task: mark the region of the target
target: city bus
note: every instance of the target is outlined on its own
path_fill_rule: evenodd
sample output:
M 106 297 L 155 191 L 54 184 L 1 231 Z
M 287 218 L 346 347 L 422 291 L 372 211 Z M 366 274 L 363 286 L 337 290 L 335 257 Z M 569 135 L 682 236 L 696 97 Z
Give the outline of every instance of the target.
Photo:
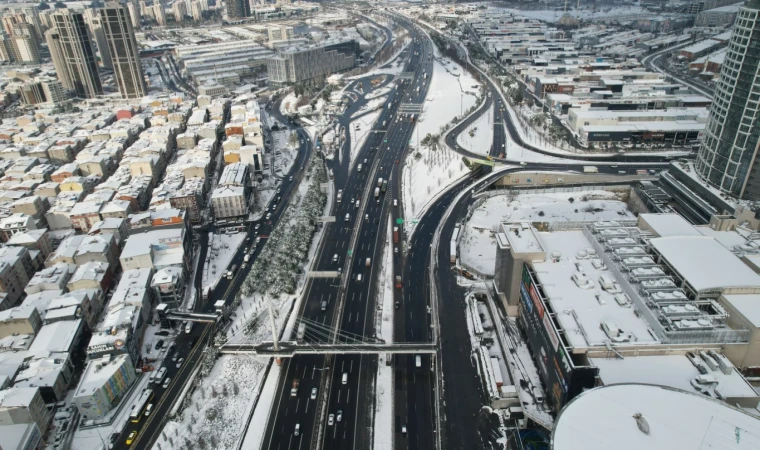
M 130 415 L 130 420 L 134 423 L 138 423 L 142 417 L 144 413 L 147 406 L 153 398 L 154 394 L 153 389 L 146 389 L 142 394 L 140 398 L 137 403 L 133 406 L 132 411 Z

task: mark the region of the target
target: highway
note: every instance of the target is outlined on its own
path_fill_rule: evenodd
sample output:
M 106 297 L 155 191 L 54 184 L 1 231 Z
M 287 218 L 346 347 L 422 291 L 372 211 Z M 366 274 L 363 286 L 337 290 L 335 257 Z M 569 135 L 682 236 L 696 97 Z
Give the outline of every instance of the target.
M 186 359 L 184 363 L 179 369 L 168 357 L 165 365 L 167 369 L 166 378 L 172 380 L 166 390 L 160 385 L 149 386 L 155 391 L 153 414 L 137 423 L 128 422 L 122 430 L 120 435 L 113 440 L 114 449 L 146 449 L 151 447 L 163 428 L 174 400 L 178 397 L 190 375 L 200 362 L 203 349 L 208 344 L 213 328 L 210 324 L 199 323 L 194 326 L 190 335 L 180 331 L 175 340 L 177 357 Z M 267 236 L 276 225 L 285 209 L 283 205 L 290 201 L 304 175 L 300 167 L 305 167 L 312 153 L 312 146 L 309 136 L 298 127 L 297 131 L 301 140 L 298 157 L 288 174 L 281 180 L 280 189 L 281 202 L 277 202 L 274 196 L 267 208 L 279 203 L 269 220 L 260 220 L 249 224 L 247 231 L 249 240 L 242 245 L 230 263 L 242 267 L 245 248 L 253 244 L 257 235 Z M 232 280 L 222 277 L 214 290 L 210 292 L 208 301 L 204 303 L 200 297 L 195 306 L 195 312 L 213 312 L 215 302 L 221 299 L 230 304 L 263 246 L 263 242 L 254 248 L 254 253 L 246 269 L 238 270 Z M 201 231 L 199 236 L 200 266 L 193 281 L 200 296 L 202 280 L 202 267 L 207 248 L 208 232 Z M 287 119 L 279 114 L 279 102 L 271 112 L 280 123 L 287 123 Z M 126 445 L 126 438 L 133 431 L 138 431 L 137 438 L 131 446 Z M 216 232 L 216 227 L 212 225 L 209 231 Z M 289 176 L 293 176 L 293 182 L 289 181 Z M 132 405 L 123 405 L 128 408 Z
M 407 61 L 406 72 L 414 72 L 414 80 L 399 81 L 389 95 L 383 111 L 375 122 L 373 134 L 369 136 L 356 157 L 358 162 L 349 170 L 350 139 L 347 134 L 342 147 L 342 157 L 330 163 L 334 173 L 336 189 L 343 189 L 342 201 L 334 204 L 332 213 L 337 221 L 329 224 L 316 261 L 315 270 L 342 270 L 340 279 L 310 279 L 299 318 L 307 325 L 304 340 L 314 342 L 325 342 L 334 337 L 341 342 L 366 339 L 371 340 L 374 336 L 373 316 L 375 307 L 376 266 L 382 256 L 386 228 L 394 207 L 391 195 L 397 195 L 396 184 L 400 177 L 400 163 L 414 127 L 415 115 L 396 113 L 402 103 L 420 104 L 425 99 L 430 77 L 424 78 L 421 73 L 431 71 L 430 44 L 411 29 L 416 41 L 410 45 L 403 56 Z M 363 355 L 341 356 L 299 356 L 283 361 L 285 374 L 280 379 L 263 446 L 270 449 L 307 448 L 316 445 L 331 449 L 358 449 L 371 447 L 370 434 L 374 392 L 369 389 L 375 376 L 377 357 Z M 353 91 L 356 99 L 338 121 L 345 127 L 350 126 L 348 118 L 364 104 L 363 95 Z M 388 191 L 374 195 L 379 179 L 390 180 Z M 336 417 L 333 425 L 328 425 L 322 416 L 323 412 Z M 295 379 L 300 382 L 296 396 L 290 394 Z M 364 78 L 363 92 L 368 93 L 368 78 Z M 316 398 L 312 399 L 311 392 L 317 388 Z M 355 83 L 346 90 L 354 90 Z M 340 410 L 341 421 L 336 420 Z

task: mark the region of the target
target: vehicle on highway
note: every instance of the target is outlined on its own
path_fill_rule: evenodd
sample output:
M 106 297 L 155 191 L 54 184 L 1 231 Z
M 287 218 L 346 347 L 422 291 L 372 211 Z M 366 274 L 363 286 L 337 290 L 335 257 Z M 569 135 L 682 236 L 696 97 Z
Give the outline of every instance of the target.
M 400 308 L 400 304 L 397 300 L 395 303 L 395 309 L 399 309 Z
M 179 368 L 180 368 L 184 361 L 184 358 L 180 358 L 177 362 L 176 367 Z
M 402 434 L 407 434 L 407 428 L 404 424 L 404 426 L 402 426 Z
M 165 389 L 168 388 L 169 385 L 171 381 L 171 378 L 167 378 L 164 382 L 162 387 Z
M 154 393 L 152 389 L 146 389 L 141 395 L 138 402 L 133 405 L 130 415 L 130 421 L 133 423 L 138 423 L 147 409 L 148 405 L 151 401 L 153 399 Z
M 260 226 L 261 225 L 257 223 L 254 228 L 255 230 L 259 230 Z
M 313 400 L 316 399 L 318 391 L 318 390 L 315 386 L 311 391 L 311 396 L 309 397 Z
M 326 311 L 327 307 L 327 301 L 323 300 L 321 303 L 321 311 Z
M 266 215 L 266 219 L 269 220 L 271 217 L 271 213 L 267 213 Z
M 298 422 L 295 426 L 294 432 L 294 436 L 299 436 L 300 432 L 300 425 Z
M 293 397 L 297 396 L 300 383 L 300 380 L 298 379 L 294 379 L 292 383 L 291 392 L 290 390 L 290 395 Z
M 393 206 L 395 207 L 399 206 L 398 205 L 397 199 L 393 199 Z
M 362 164 L 358 164 L 357 169 L 358 172 L 361 172 L 362 170 L 363 165 Z
M 365 214 L 365 221 L 369 221 L 369 214 Z
M 341 189 L 339 189 L 337 193 L 337 202 L 340 203 L 342 202 L 343 190 Z
M 261 237 L 257 237 L 255 241 L 256 246 L 259 242 L 260 244 Z
M 421 366 L 421 357 L 420 355 L 416 355 L 415 358 L 415 366 L 416 368 L 420 368 Z
M 380 193 L 380 189 L 379 187 L 375 187 L 374 192 L 374 196 L 376 200 L 376 202 L 378 205 L 380 201 L 379 199 Z
M 362 280 L 362 274 L 357 274 L 356 276 L 356 280 L 357 282 L 361 282 Z
M 250 256 L 252 255 L 246 254 L 244 257 L 244 263 L 246 263 L 250 261 Z
M 289 176 L 288 180 L 291 181 L 293 181 L 293 176 Z
M 339 259 L 337 252 L 335 255 L 334 253 L 333 259 L 333 263 L 337 263 L 338 261 L 338 257 Z
M 161 367 L 161 369 L 159 370 L 157 375 L 155 381 L 156 384 L 160 384 L 163 380 L 166 374 L 166 367 Z
M 154 405 L 153 403 L 149 403 L 146 408 L 144 414 L 145 417 L 148 417 L 151 413 Z
M 328 426 L 332 426 L 334 423 L 334 418 L 335 418 L 334 414 L 329 414 L 328 419 Z
M 371 258 L 366 258 L 365 265 L 365 266 L 369 268 L 371 265 Z
M 350 220 L 350 215 L 348 212 L 345 217 L 345 222 L 349 222 Z M 358 205 L 358 200 L 357 203 Z
M 336 416 L 336 420 L 337 422 L 341 422 L 342 420 L 342 410 L 338 410 Z
M 132 445 L 138 433 L 137 431 L 132 431 L 128 436 L 126 440 L 126 445 Z
M 348 373 L 343 373 L 342 376 L 342 384 L 347 384 L 348 378 Z
M 179 355 L 180 354 L 176 353 L 172 356 L 171 360 L 174 362 L 178 361 Z
M 355 203 L 355 208 L 359 208 L 360 206 L 360 200 L 356 200 Z

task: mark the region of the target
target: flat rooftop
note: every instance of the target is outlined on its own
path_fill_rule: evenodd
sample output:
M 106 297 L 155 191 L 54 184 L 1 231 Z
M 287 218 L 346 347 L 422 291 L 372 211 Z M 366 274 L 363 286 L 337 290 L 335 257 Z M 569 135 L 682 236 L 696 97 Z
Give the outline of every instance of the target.
M 601 288 L 600 277 L 604 275 L 615 279 L 610 271 L 588 253 L 592 246 L 580 229 L 571 231 L 543 232 L 538 233 L 548 254 L 560 253 L 560 258 L 544 262 L 534 262 L 533 267 L 545 294 L 545 299 L 556 313 L 556 319 L 571 347 L 582 348 L 593 346 L 603 346 L 611 339 L 602 328 L 602 323 L 613 324 L 625 334 L 631 336 L 627 345 L 646 345 L 660 342 L 650 332 L 650 327 L 644 319 L 636 315 L 630 303 L 626 306 L 619 304 L 614 294 Z M 583 287 L 574 281 L 574 276 L 582 271 L 581 279 Z
M 599 377 L 604 385 L 627 383 L 638 383 L 657 384 L 679 389 L 689 392 L 698 393 L 690 382 L 701 375 L 686 355 L 666 355 L 627 357 L 623 359 L 615 358 L 590 358 L 590 362 L 599 369 Z M 714 398 L 717 392 L 724 397 L 752 397 L 760 399 L 760 395 L 754 389 L 736 370 L 732 370 L 730 374 L 725 374 L 720 370 L 712 370 L 708 367 L 708 375 L 715 379 L 717 383 L 705 384 L 700 385 L 709 391 Z
M 544 250 L 533 228 L 527 223 L 523 224 L 504 224 L 502 228 L 505 236 L 509 244 L 514 250 L 516 252 L 524 253 L 525 252 L 541 252 Z
M 688 222 L 684 218 L 677 214 L 639 214 L 639 225 L 650 229 L 657 237 L 680 236 L 701 236 L 701 233 L 697 230 Z
M 700 394 L 694 394 L 667 387 L 642 384 L 620 384 L 597 388 L 584 392 L 568 403 L 558 416 L 552 434 L 551 450 L 674 450 L 701 450 L 708 449 L 755 450 L 760 447 L 760 420 L 740 410 Z M 640 414 L 642 425 L 648 432 L 642 431 L 635 416 Z
M 747 266 L 735 255 L 715 239 L 707 236 L 673 236 L 650 239 L 651 245 L 668 263 L 675 270 L 686 280 L 697 293 L 705 290 L 732 287 L 745 287 L 760 288 L 760 276 Z

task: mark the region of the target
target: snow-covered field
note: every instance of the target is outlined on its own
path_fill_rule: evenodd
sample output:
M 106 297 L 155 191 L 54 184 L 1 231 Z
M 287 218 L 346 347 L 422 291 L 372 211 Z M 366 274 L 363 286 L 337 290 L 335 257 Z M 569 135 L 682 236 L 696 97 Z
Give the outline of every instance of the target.
M 459 241 L 460 264 L 485 275 L 493 276 L 496 256 L 496 244 L 494 234 L 501 222 L 556 222 L 633 219 L 633 215 L 617 193 L 600 190 L 591 190 L 582 192 L 528 193 L 515 196 L 507 194 L 491 197 L 476 209 L 464 228 Z
M 209 247 L 207 253 L 203 271 L 203 285 L 204 289 L 208 287 L 215 287 L 218 282 L 224 274 L 229 264 L 239 247 L 245 239 L 245 233 L 225 234 L 217 233 L 219 234 L 209 233 Z
M 429 201 L 454 181 L 469 171 L 457 153 L 446 148 L 441 136 L 438 148 L 434 149 L 421 145 L 417 151 L 410 151 L 405 163 L 402 178 L 404 216 L 409 219 L 417 217 Z M 476 104 L 480 85 L 456 63 L 448 61 L 443 64 L 436 60 L 428 93 L 423 112 L 412 135 L 413 141 L 422 140 L 429 134 L 434 135 L 442 135 L 443 128 L 462 113 Z
M 279 177 L 283 177 L 289 172 L 298 156 L 298 144 L 294 147 L 289 144 L 291 134 L 296 132 L 289 130 L 272 132 L 272 150 L 274 174 Z
M 457 137 L 457 144 L 463 148 L 475 153 L 487 156 L 493 141 L 493 107 L 490 107 L 482 116 L 475 121 Z
M 184 408 L 178 417 L 167 422 L 153 449 L 158 450 L 223 449 L 230 450 L 236 449 L 251 408 L 259 389 L 263 372 L 266 367 L 265 360 L 247 356 L 223 355 L 217 361 L 210 374 L 202 380 L 200 385 L 185 402 Z
M 364 144 L 372 129 L 374 123 L 382 112 L 381 109 L 370 113 L 358 119 L 354 120 L 350 123 L 350 130 L 349 130 L 351 146 L 350 153 L 350 167 L 353 168 L 355 164 L 356 157 Z M 359 130 L 355 129 L 357 124 L 359 125 Z

